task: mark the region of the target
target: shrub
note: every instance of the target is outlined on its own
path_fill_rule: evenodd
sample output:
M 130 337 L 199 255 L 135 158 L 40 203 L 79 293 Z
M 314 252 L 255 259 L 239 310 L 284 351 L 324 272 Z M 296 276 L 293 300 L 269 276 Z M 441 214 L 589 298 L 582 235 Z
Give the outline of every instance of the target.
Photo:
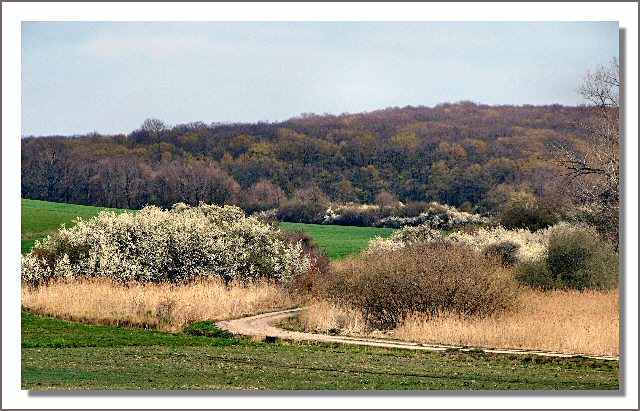
M 553 231 L 549 238 L 548 250 L 544 259 L 522 266 L 518 273 L 518 279 L 525 284 L 546 289 L 556 288 L 581 290 L 590 289 L 609 289 L 617 286 L 619 279 L 619 258 L 613 247 L 602 240 L 594 229 L 586 226 L 575 226 Z
M 381 219 L 377 225 L 383 227 L 397 228 L 409 226 L 427 225 L 434 229 L 443 230 L 451 230 L 471 225 L 481 225 L 489 223 L 489 219 L 476 214 L 461 211 L 453 207 L 433 202 L 427 204 L 425 210 L 415 216 L 407 216 L 401 217 L 397 215 L 392 215 Z
M 355 226 L 367 227 L 376 225 L 380 219 L 383 212 L 380 206 L 376 205 L 352 204 L 343 204 L 345 205 L 331 206 L 327 208 L 324 214 L 322 222 L 324 224 Z M 384 211 L 389 212 L 389 210 Z
M 415 227 L 405 227 L 386 239 L 376 238 L 372 239 L 366 252 L 373 253 L 384 250 L 398 249 L 417 242 L 445 242 L 466 244 L 482 252 L 495 251 L 506 246 L 506 242 L 517 246 L 507 258 L 517 264 L 529 261 L 534 261 L 544 256 L 546 252 L 548 236 L 554 230 L 567 225 L 561 224 L 550 228 L 533 233 L 527 229 L 509 230 L 502 227 L 486 228 L 475 228 L 469 231 L 454 231 L 447 236 L 443 236 L 429 225 L 423 225 Z M 504 248 L 501 252 L 507 252 Z
M 547 266 L 546 259 L 540 259 L 540 260 L 524 263 L 517 268 L 516 277 L 520 283 L 545 290 L 559 289 L 563 288 L 556 278 L 555 279 Z
M 321 283 L 321 295 L 337 304 L 361 310 L 372 326 L 384 328 L 393 327 L 408 315 L 417 312 L 432 316 L 447 312 L 463 315 L 486 316 L 512 307 L 517 297 L 517 284 L 511 271 L 494 258 L 490 258 L 467 246 L 441 243 L 421 243 L 390 252 L 364 255 L 335 264 L 332 273 Z
M 113 212 L 104 212 L 89 220 L 78 219 L 74 228 L 61 228 L 56 235 L 47 238 L 22 259 L 22 280 L 28 283 L 35 284 L 52 278 L 74 276 L 103 277 L 121 281 L 168 281 L 173 282 L 188 281 L 200 277 L 220 277 L 227 283 L 233 280 L 251 282 L 264 277 L 284 281 L 305 272 L 309 266 L 309 260 L 301 256 L 301 244 L 292 245 L 277 238 L 275 229 L 253 217 L 247 217 L 238 207 L 205 205 L 190 207 L 184 204 L 176 204 L 168 211 L 150 205 L 137 213 L 124 213 L 117 215 Z
M 297 199 L 290 200 L 284 201 L 278 209 L 277 213 L 277 217 L 279 221 L 317 224 L 322 222 L 323 215 L 326 208 L 324 204 L 315 202 L 307 202 Z
M 255 212 L 251 215 L 256 218 L 262 222 L 266 223 L 276 228 L 278 224 L 277 215 L 277 209 L 270 209 L 267 210 Z
M 549 227 L 557 223 L 558 219 L 552 209 L 544 206 L 531 194 L 524 192 L 514 192 L 510 197 L 507 203 L 498 215 L 498 220 L 501 225 L 508 229 L 527 229 L 535 231 Z
M 404 229 L 397 231 L 385 239 L 377 236 L 370 240 L 368 247 L 364 252 L 366 254 L 377 254 L 397 250 L 409 245 L 420 242 L 437 242 L 442 241 L 443 237 L 438 231 L 434 230 L 428 225 L 422 225 L 414 227 L 405 227 Z
M 279 238 L 293 246 L 300 245 L 302 249 L 301 256 L 309 261 L 309 269 L 303 274 L 294 277 L 288 284 L 290 290 L 297 294 L 309 294 L 313 289 L 318 277 L 325 275 L 329 272 L 330 266 L 330 261 L 326 254 L 313 239 L 309 234 L 301 230 L 283 230 L 278 233 Z
M 490 244 L 483 249 L 484 253 L 489 256 L 494 256 L 500 259 L 503 264 L 509 266 L 515 265 L 518 261 L 517 254 L 519 250 L 520 246 L 514 242 L 508 241 L 503 241 Z

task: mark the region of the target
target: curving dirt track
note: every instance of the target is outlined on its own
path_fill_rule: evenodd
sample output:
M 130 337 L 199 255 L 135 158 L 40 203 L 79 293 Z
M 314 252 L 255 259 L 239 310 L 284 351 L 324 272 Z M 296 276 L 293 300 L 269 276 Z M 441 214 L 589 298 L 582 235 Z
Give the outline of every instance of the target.
M 454 346 L 425 344 L 393 340 L 339 336 L 291 331 L 276 327 L 272 325 L 284 319 L 300 314 L 305 308 L 297 308 L 288 310 L 273 312 L 231 320 L 217 322 L 218 326 L 236 334 L 264 338 L 268 336 L 297 341 L 308 341 L 329 342 L 390 348 L 398 348 L 418 350 L 443 351 L 450 349 L 458 349 L 462 351 L 470 351 L 474 349 Z M 571 357 L 575 354 L 550 352 L 504 349 L 482 349 L 486 353 L 536 355 L 554 357 Z M 619 360 L 619 357 L 603 356 L 581 355 L 583 357 L 606 360 Z

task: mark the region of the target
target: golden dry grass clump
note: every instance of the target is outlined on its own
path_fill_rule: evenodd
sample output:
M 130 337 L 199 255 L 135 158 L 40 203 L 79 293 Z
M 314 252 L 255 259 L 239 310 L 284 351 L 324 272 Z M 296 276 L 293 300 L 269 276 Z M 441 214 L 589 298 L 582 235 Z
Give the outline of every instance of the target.
M 234 284 L 227 287 L 222 281 L 213 279 L 193 282 L 186 284 L 152 283 L 140 283 L 132 282 L 128 284 L 97 278 L 91 279 L 63 279 L 52 281 L 45 286 L 36 287 L 22 286 L 22 306 L 36 313 L 71 320 L 106 325 L 119 325 L 145 328 L 176 332 L 193 322 L 208 320 L 219 320 L 281 309 L 289 308 L 299 303 L 296 298 L 290 295 L 282 286 L 272 282 L 260 282 L 248 285 Z
M 454 314 L 443 314 L 434 318 L 428 318 L 416 312 L 404 320 L 399 326 L 388 333 L 393 338 L 430 343 L 493 348 L 505 348 L 538 350 L 582 354 L 619 356 L 619 290 L 602 291 L 547 291 L 525 290 L 518 309 L 504 312 L 487 317 L 464 317 Z M 300 317 L 300 324 L 309 331 L 326 332 L 338 329 L 345 333 L 358 335 L 375 334 L 367 326 L 360 311 L 347 309 L 325 302 L 319 302 L 309 307 Z
M 459 316 L 445 315 L 430 321 L 419 315 L 407 319 L 395 332 L 397 338 L 433 343 L 502 348 L 531 349 L 593 355 L 619 355 L 619 290 L 603 292 L 593 291 L 540 291 L 528 290 L 523 296 L 521 307 L 517 310 L 485 318 L 471 318 L 463 319 Z

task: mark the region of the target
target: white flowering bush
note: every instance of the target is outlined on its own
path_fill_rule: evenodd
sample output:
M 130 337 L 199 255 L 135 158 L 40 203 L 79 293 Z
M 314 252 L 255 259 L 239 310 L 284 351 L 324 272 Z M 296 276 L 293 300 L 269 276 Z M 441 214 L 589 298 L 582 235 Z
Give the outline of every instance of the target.
M 381 219 L 377 225 L 382 227 L 399 228 L 409 226 L 427 225 L 434 229 L 443 230 L 451 230 L 468 225 L 479 225 L 491 223 L 489 218 L 476 214 L 460 211 L 454 207 L 433 202 L 428 205 L 427 210 L 414 217 L 401 217 L 393 215 Z
M 464 243 L 472 246 L 478 250 L 482 251 L 504 243 L 510 243 L 516 245 L 515 256 L 516 263 L 532 261 L 542 258 L 545 254 L 547 249 L 549 229 L 534 232 L 524 229 L 518 229 L 508 230 L 500 226 L 492 228 L 482 228 L 470 233 L 459 231 L 451 233 L 448 237 L 449 241 Z
M 432 242 L 443 241 L 453 243 L 460 243 L 469 245 L 479 251 L 486 252 L 505 244 L 514 244 L 514 263 L 518 264 L 540 260 L 546 256 L 550 236 L 554 233 L 576 230 L 578 226 L 563 222 L 546 229 L 533 232 L 523 229 L 508 230 L 500 226 L 491 228 L 479 228 L 471 232 L 455 231 L 446 236 L 441 235 L 429 225 L 414 227 L 406 227 L 398 231 L 391 236 L 385 239 L 378 237 L 371 240 L 365 253 L 372 254 L 399 249 L 417 242 Z
M 387 238 L 383 238 L 377 236 L 370 240 L 367 249 L 364 250 L 364 254 L 372 255 L 373 254 L 381 254 L 401 249 L 409 245 L 420 242 L 436 242 L 444 238 L 438 231 L 434 230 L 428 225 L 421 225 L 414 227 L 406 227 L 397 231 Z
M 332 224 L 336 221 L 340 219 L 341 215 L 337 213 L 337 210 L 334 210 L 333 206 L 329 206 L 325 212 L 322 223 L 325 224 Z
M 331 224 L 399 228 L 409 226 L 429 225 L 432 229 L 445 230 L 451 230 L 469 225 L 481 225 L 490 223 L 489 218 L 477 214 L 469 213 L 458 210 L 454 207 L 440 204 L 435 201 L 424 205 L 423 211 L 418 214 L 415 209 L 409 210 L 401 203 L 394 207 L 381 207 L 377 205 L 365 204 L 353 204 L 331 205 L 326 209 L 322 220 L 322 224 Z
M 136 213 L 117 214 L 106 211 L 89 220 L 77 219 L 75 227 L 69 228 L 62 227 L 55 236 L 50 236 L 35 245 L 32 251 L 22 258 L 22 281 L 34 284 L 52 278 L 71 276 L 105 277 L 113 280 L 130 281 L 187 281 L 200 277 L 213 276 L 223 278 L 225 282 L 236 281 L 250 282 L 263 277 L 286 281 L 299 274 L 306 272 L 309 268 L 309 259 L 301 255 L 302 249 L 300 244 L 293 245 L 276 237 L 278 231 L 254 217 L 247 217 L 240 208 L 233 206 L 202 205 L 193 208 L 180 202 L 167 211 L 154 206 L 148 206 Z

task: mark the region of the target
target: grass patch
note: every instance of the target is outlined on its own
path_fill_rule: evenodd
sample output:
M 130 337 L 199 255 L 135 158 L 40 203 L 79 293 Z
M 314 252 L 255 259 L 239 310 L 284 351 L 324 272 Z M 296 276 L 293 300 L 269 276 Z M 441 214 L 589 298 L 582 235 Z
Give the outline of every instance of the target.
M 111 326 L 96 326 L 34 315 L 27 312 L 22 312 L 22 348 L 63 348 L 96 347 L 154 346 L 164 346 L 168 347 L 214 345 L 235 345 L 244 343 L 240 340 L 232 340 L 221 338 L 213 338 L 202 336 L 192 336 L 148 330 L 129 329 Z
M 36 240 L 40 240 L 56 231 L 62 223 L 69 227 L 74 225 L 73 222 L 78 217 L 88 219 L 95 216 L 106 209 L 120 213 L 126 210 L 100 207 L 86 206 L 27 199 L 21 199 L 21 248 L 22 254 L 28 253 L 34 245 Z
M 199 322 L 196 322 L 185 328 L 184 332 L 189 335 L 198 336 L 210 337 L 217 338 L 231 338 L 232 334 L 226 330 L 220 328 L 214 323 L 210 321 L 203 321 Z
M 317 390 L 413 389 L 460 390 L 466 389 L 511 390 L 536 389 L 563 390 L 619 390 L 619 362 L 580 359 L 541 359 L 533 361 L 524 357 L 457 352 L 439 353 L 328 344 L 301 344 L 286 342 L 268 344 L 245 341 L 85 325 L 34 316 L 23 312 L 22 388 L 33 390 L 56 389 L 226 389 Z
M 361 227 L 349 226 L 327 225 L 281 222 L 280 225 L 283 229 L 290 230 L 302 230 L 308 233 L 314 240 L 327 254 L 330 259 L 341 259 L 351 255 L 359 253 L 368 246 L 369 240 L 376 236 L 379 236 L 384 238 L 388 237 L 396 231 L 395 229 L 387 228 Z

